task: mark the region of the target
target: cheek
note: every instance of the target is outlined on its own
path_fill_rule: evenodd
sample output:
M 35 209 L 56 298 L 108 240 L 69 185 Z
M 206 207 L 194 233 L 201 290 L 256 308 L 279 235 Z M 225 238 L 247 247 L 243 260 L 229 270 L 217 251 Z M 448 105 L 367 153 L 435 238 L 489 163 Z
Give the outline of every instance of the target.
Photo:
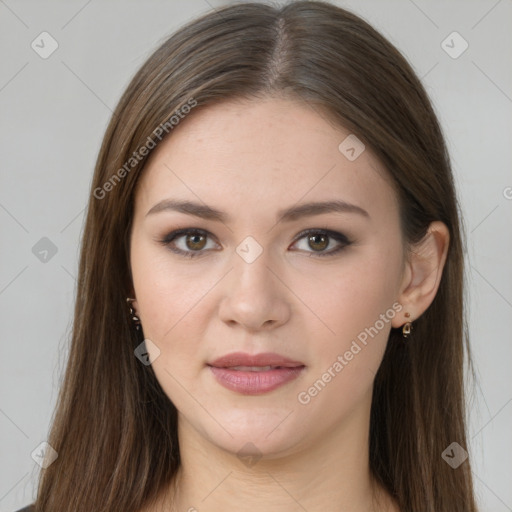
M 146 344 L 152 361 L 152 368 L 164 392 L 180 411 L 193 411 L 194 403 L 188 397 L 201 395 L 199 375 L 205 362 L 203 356 L 206 319 L 211 312 L 206 312 L 208 292 L 214 285 L 216 280 L 204 274 L 199 278 L 189 273 L 178 272 L 163 258 L 147 258 L 148 264 L 139 266 L 139 271 L 133 273 L 135 287 L 140 306 L 140 316 L 145 338 L 151 340 L 155 345 Z
M 336 400 L 343 395 L 345 405 L 354 404 L 370 388 L 383 356 L 391 327 L 391 322 L 400 306 L 396 302 L 401 263 L 399 250 L 382 249 L 373 251 L 362 251 L 356 256 L 348 258 L 340 265 L 332 266 L 324 275 L 316 274 L 316 287 L 312 280 L 305 282 L 301 293 L 308 291 L 308 304 L 318 315 L 329 329 L 330 334 L 323 328 L 321 338 L 316 334 L 316 341 L 313 328 L 308 330 L 314 341 L 310 358 L 314 362 L 306 386 L 311 386 L 320 379 L 310 397 L 322 390 L 323 398 L 316 399 L 320 404 L 325 400 Z M 323 385 L 330 390 L 323 391 Z
M 162 249 L 142 244 L 133 249 L 131 258 L 133 281 L 139 305 L 138 309 L 145 337 L 157 344 L 165 360 L 170 353 L 184 365 L 197 359 L 198 349 L 207 316 L 204 308 L 208 306 L 207 295 L 214 287 L 219 278 L 207 272 L 200 273 L 197 269 L 193 271 L 183 265 L 178 267 Z
M 363 248 L 348 255 L 337 264 L 326 266 L 313 274 L 304 272 L 300 287 L 302 296 L 307 298 L 307 303 L 320 317 L 330 329 L 332 335 L 330 338 L 342 344 L 356 336 L 366 328 L 374 325 L 377 320 L 391 308 L 396 298 L 399 286 L 401 262 L 398 248 Z M 393 309 L 388 315 L 394 313 Z

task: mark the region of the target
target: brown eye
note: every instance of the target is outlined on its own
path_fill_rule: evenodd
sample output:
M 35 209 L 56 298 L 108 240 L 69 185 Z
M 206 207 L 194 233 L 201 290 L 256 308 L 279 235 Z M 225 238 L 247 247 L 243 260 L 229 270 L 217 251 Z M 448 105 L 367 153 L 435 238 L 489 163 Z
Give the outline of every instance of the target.
M 218 244 L 214 241 L 214 237 L 207 231 L 194 228 L 183 228 L 172 232 L 162 239 L 159 240 L 160 243 L 168 248 L 173 252 L 181 256 L 189 258 L 204 256 L 213 250 L 217 250 L 221 249 Z
M 188 249 L 195 250 L 200 250 L 204 248 L 206 244 L 207 238 L 205 235 L 199 234 L 195 233 L 197 234 L 193 234 L 187 235 L 186 240 L 186 245 Z
M 323 234 L 313 234 L 308 237 L 308 241 L 309 247 L 316 251 L 322 251 L 326 249 L 329 244 L 329 237 Z
M 333 256 L 339 253 L 352 244 L 352 241 L 347 238 L 344 234 L 334 231 L 326 229 L 317 229 L 311 230 L 306 230 L 300 233 L 297 237 L 292 250 L 298 250 L 302 252 L 308 253 L 308 256 L 322 257 Z

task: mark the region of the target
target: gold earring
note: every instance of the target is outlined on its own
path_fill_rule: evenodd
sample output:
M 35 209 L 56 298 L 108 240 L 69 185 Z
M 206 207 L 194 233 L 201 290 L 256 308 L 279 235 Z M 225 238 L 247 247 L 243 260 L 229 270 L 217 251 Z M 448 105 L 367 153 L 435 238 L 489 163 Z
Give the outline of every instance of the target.
M 135 326 L 136 330 L 140 330 L 141 326 L 140 320 L 132 306 L 132 302 L 136 300 L 133 298 L 129 298 L 129 296 L 126 300 L 128 304 L 129 308 L 129 312 L 130 318 L 133 323 Z
M 404 338 L 406 338 L 410 335 L 412 327 L 412 323 L 411 321 L 407 321 L 403 326 L 402 329 L 402 333 Z M 406 312 L 405 315 L 406 318 L 410 318 L 410 313 Z

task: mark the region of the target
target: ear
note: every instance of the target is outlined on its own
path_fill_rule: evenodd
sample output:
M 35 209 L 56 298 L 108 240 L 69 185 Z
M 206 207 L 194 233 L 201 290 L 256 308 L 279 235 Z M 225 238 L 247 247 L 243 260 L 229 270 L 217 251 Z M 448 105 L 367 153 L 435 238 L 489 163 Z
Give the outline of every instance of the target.
M 431 223 L 424 238 L 412 247 L 408 254 L 399 294 L 398 301 L 403 307 L 401 314 L 395 316 L 392 322 L 392 327 L 400 327 L 406 322 L 415 320 L 425 312 L 435 298 L 439 285 L 446 260 L 450 237 L 448 227 L 442 222 L 436 221 Z M 409 313 L 409 317 L 404 316 Z
M 129 294 L 127 297 L 127 298 L 131 298 L 135 300 L 131 301 L 131 306 L 137 314 L 138 308 L 138 304 L 136 298 L 135 291 L 133 285 L 132 286 L 130 289 Z

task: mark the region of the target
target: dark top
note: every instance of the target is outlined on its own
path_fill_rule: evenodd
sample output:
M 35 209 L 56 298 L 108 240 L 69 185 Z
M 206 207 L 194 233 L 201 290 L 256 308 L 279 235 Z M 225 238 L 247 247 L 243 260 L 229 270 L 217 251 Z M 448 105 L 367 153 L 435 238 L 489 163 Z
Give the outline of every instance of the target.
M 17 511 L 18 512 L 34 512 L 34 508 L 33 505 L 30 505 L 26 507 Z

